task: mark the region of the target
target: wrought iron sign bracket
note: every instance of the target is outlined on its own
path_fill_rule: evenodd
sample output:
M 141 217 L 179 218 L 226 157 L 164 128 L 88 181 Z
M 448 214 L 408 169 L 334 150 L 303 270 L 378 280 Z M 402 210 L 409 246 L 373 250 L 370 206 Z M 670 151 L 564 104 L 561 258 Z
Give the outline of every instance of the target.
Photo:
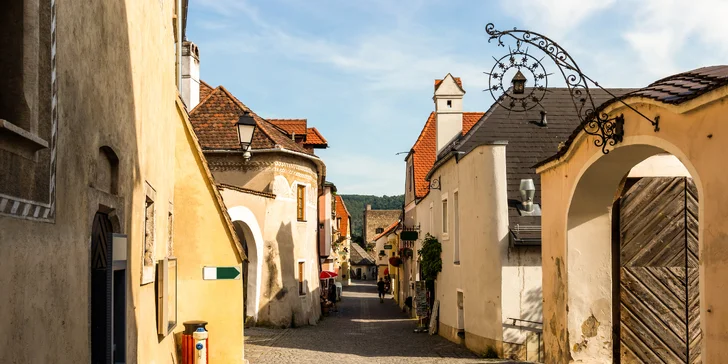
M 430 182 L 430 189 L 437 190 L 441 190 L 440 177 L 438 176 L 437 178 L 433 178 Z
M 598 137 L 593 143 L 605 154 L 609 153 L 608 147 L 613 146 L 622 141 L 624 136 L 624 116 L 611 117 L 597 105 L 591 95 L 589 83 L 594 85 L 652 124 L 655 132 L 659 132 L 659 116 L 649 117 L 625 102 L 583 73 L 568 52 L 551 39 L 541 34 L 526 30 L 517 29 L 502 31 L 496 30 L 494 24 L 490 23 L 485 27 L 490 41 L 497 40 L 497 46 L 505 47 L 505 40 L 515 41 L 515 48 L 509 47 L 509 52 L 501 58 L 494 58 L 495 64 L 490 72 L 486 72 L 489 76 L 489 91 L 496 102 L 508 110 L 516 112 L 524 112 L 541 105 L 541 101 L 548 91 L 548 77 L 554 73 L 548 73 L 542 63 L 547 56 L 554 62 L 565 81 L 582 127 L 585 133 Z M 515 71 L 512 88 L 503 84 L 512 81 L 503 79 L 508 71 Z M 529 45 L 544 53 L 540 59 L 529 53 Z M 527 77 L 524 73 L 529 75 L 534 84 L 527 92 L 523 86 Z

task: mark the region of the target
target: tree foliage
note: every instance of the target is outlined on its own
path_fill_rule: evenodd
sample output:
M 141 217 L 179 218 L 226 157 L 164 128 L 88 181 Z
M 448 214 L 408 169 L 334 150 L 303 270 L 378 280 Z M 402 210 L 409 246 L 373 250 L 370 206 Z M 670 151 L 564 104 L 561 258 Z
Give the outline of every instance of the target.
M 442 261 L 441 257 L 442 249 L 441 243 L 433 236 L 428 233 L 425 237 L 422 248 L 418 252 L 420 259 L 420 265 L 422 270 L 423 278 L 427 281 L 434 281 L 442 269 Z
M 351 215 L 351 232 L 352 238 L 361 237 L 363 236 L 363 214 L 367 204 L 372 205 L 372 209 L 377 210 L 398 210 L 403 208 L 404 200 L 404 195 L 392 196 L 382 195 L 384 196 L 362 195 L 353 194 L 349 195 L 344 195 L 339 195 L 343 198 L 348 210 Z

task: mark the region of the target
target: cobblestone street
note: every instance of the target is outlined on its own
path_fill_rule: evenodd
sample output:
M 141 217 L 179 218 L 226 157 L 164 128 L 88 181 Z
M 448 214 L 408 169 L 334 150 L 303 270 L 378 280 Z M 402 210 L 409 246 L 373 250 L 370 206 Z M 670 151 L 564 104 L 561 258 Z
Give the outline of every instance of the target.
M 480 359 L 469 351 L 437 335 L 431 336 L 425 333 L 414 334 L 412 330 L 416 327 L 416 320 L 409 320 L 395 304 L 389 294 L 382 304 L 378 299 L 374 282 L 354 281 L 352 285 L 344 288 L 342 301 L 339 302 L 339 310 L 328 315 L 316 326 L 282 330 L 261 328 L 245 328 L 245 357 L 251 364 L 296 363 L 511 363 L 507 361 L 499 361 Z

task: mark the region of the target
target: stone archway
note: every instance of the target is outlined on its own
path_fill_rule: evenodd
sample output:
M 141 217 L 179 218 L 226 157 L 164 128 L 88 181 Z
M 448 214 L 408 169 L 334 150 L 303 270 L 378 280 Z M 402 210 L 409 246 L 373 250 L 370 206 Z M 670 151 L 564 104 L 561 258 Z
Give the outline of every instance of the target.
M 620 239 L 619 219 L 613 215 L 613 210 L 625 191 L 625 184 L 628 176 L 633 178 L 674 177 L 691 177 L 690 169 L 664 150 L 677 150 L 663 142 L 652 141 L 666 148 L 642 144 L 625 145 L 605 155 L 597 155 L 587 164 L 578 178 L 568 208 L 567 222 L 566 271 L 569 278 L 566 285 L 568 296 L 566 300 L 568 309 L 567 330 L 570 354 L 573 359 L 607 363 L 618 362 L 620 354 L 620 328 L 625 323 L 620 320 L 620 312 L 626 312 L 620 299 L 626 293 L 620 283 L 619 249 Z M 664 328 L 656 326 L 651 328 L 657 333 Z
M 698 215 L 700 324 L 702 335 L 701 355 L 703 362 L 718 362 L 728 356 L 728 346 L 724 345 L 728 332 L 728 304 L 725 288 L 721 283 L 728 274 L 728 247 L 724 243 L 728 233 L 725 217 L 728 213 L 728 175 L 723 168 L 725 156 L 724 146 L 728 139 L 728 88 L 722 88 L 680 104 L 674 105 L 637 97 L 622 100 L 644 114 L 660 116 L 660 130 L 656 132 L 651 124 L 616 102 L 604 110 L 611 115 L 625 113 L 624 139 L 605 156 L 594 144 L 595 139 L 582 132 L 576 133 L 557 157 L 540 165 L 537 170 L 541 176 L 543 196 L 542 205 L 542 250 L 544 306 L 544 343 L 547 363 L 561 363 L 587 358 L 594 363 L 612 363 L 612 318 L 611 314 L 612 292 L 611 209 L 623 177 L 639 162 L 655 154 L 669 153 L 679 159 L 691 176 L 696 186 L 699 203 Z
M 263 237 L 257 219 L 251 210 L 243 206 L 236 206 L 227 210 L 239 239 L 244 246 L 248 259 L 246 276 L 243 282 L 247 282 L 247 286 L 245 289 L 246 302 L 244 302 L 246 309 L 245 316 L 257 321 L 260 304 L 263 256 Z

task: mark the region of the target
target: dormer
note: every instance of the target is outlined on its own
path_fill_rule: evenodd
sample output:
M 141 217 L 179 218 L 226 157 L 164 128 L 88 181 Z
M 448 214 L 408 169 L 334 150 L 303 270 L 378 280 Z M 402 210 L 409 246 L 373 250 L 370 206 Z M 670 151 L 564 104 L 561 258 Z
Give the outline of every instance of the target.
M 442 80 L 435 80 L 435 87 L 433 99 L 435 103 L 436 123 L 436 131 L 437 153 L 439 154 L 442 149 L 457 136 L 462 134 L 463 124 L 463 110 L 462 103 L 465 92 L 463 88 L 460 78 L 454 77 L 448 73 Z

